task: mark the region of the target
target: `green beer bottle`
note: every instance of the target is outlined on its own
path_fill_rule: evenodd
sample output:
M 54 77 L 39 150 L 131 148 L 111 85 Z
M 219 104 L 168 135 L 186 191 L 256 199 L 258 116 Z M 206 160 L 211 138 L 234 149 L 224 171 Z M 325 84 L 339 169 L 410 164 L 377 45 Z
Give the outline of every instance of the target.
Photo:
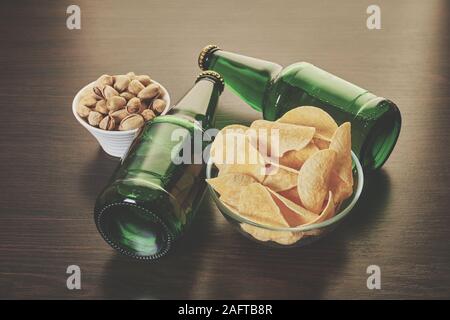
M 158 117 L 146 124 L 138 135 L 113 175 L 109 183 L 97 198 L 94 211 L 96 225 L 103 238 L 114 248 L 128 256 L 144 260 L 156 259 L 167 253 L 173 243 L 186 229 L 192 221 L 205 189 L 203 151 L 208 142 L 201 139 L 199 148 L 197 140 L 194 144 L 194 138 L 213 125 L 216 106 L 224 85 L 222 78 L 216 72 L 206 71 L 199 75 L 194 86 L 166 115 Z M 190 161 L 174 161 L 175 157 L 186 151 L 190 152 L 189 157 Z
M 348 121 L 352 123 L 352 144 L 353 150 L 366 169 L 376 169 L 382 166 L 389 156 L 394 147 L 400 132 L 401 122 L 401 115 L 396 105 L 389 100 L 375 95 L 370 92 L 329 73 L 311 64 L 304 62 L 295 63 L 285 68 L 278 64 L 221 50 L 218 46 L 210 45 L 202 50 L 199 57 L 199 65 L 202 70 L 213 70 L 221 74 L 229 88 L 253 108 L 263 113 L 263 117 L 268 120 L 275 120 L 291 109 L 299 106 L 308 105 L 322 108 L 332 116 L 338 124 Z

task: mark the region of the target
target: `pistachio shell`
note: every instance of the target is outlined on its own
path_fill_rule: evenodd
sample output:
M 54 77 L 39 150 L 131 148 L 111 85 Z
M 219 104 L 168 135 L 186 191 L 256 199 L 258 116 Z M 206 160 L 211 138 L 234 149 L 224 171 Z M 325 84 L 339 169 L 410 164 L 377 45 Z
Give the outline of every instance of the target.
M 126 90 L 127 89 L 130 82 L 130 79 L 125 75 L 117 75 L 116 78 L 114 85 L 114 87 L 118 92 L 122 92 Z
M 97 102 L 97 100 L 94 95 L 90 94 L 87 94 L 81 98 L 79 103 L 88 107 L 94 107 Z
M 107 116 L 103 118 L 99 124 L 99 128 L 110 131 L 114 130 L 116 124 L 115 123 L 115 119 L 111 116 Z
M 125 98 L 118 96 L 112 96 L 109 100 L 108 98 L 106 105 L 109 111 L 115 111 L 123 108 L 126 104 L 127 103 Z
M 102 119 L 103 119 L 103 115 L 100 113 L 96 111 L 91 111 L 88 116 L 88 123 L 93 126 L 98 126 Z
M 93 92 L 95 96 L 99 99 L 103 99 L 104 98 L 103 94 L 103 90 L 104 86 L 94 86 L 93 88 Z
M 160 99 L 155 99 L 152 104 L 151 108 L 155 113 L 160 114 L 165 110 L 166 106 L 166 102 L 164 100 Z
M 125 92 L 120 93 L 120 96 L 124 98 L 128 101 L 135 97 L 135 95 L 127 91 L 123 91 Z
M 155 84 L 151 84 L 149 85 L 139 92 L 137 96 L 142 99 L 151 99 L 159 95 L 159 93 L 160 89 L 158 85 Z
M 122 120 L 119 126 L 119 130 L 123 131 L 136 129 L 141 127 L 144 123 L 145 122 L 143 117 L 139 114 L 130 114 Z
M 114 82 L 113 77 L 109 75 L 105 74 L 101 76 L 96 80 L 96 85 L 101 87 L 106 86 L 112 86 Z
M 135 79 L 136 78 L 136 74 L 133 72 L 128 72 L 126 75 L 130 80 L 131 81 Z
M 134 97 L 136 98 L 131 98 L 127 103 L 127 107 L 134 107 L 139 109 L 141 106 L 141 99 Z
M 88 116 L 91 111 L 91 109 L 84 105 L 80 104 L 78 106 L 77 104 L 76 110 L 77 114 L 81 117 L 84 118 L 88 117 Z
M 106 105 L 106 101 L 104 100 L 98 100 L 96 104 L 94 110 L 103 114 L 108 114 L 108 110 Z
M 156 117 L 155 113 L 150 109 L 147 109 L 143 110 L 141 114 L 145 121 L 149 121 Z
M 102 91 L 103 97 L 107 100 L 114 96 L 118 96 L 119 94 L 114 88 L 108 85 L 106 85 L 103 89 Z
M 128 113 L 126 109 L 122 109 L 112 112 L 110 112 L 109 115 L 114 118 L 117 123 L 120 123 L 127 115 L 128 117 Z
M 148 86 L 152 82 L 150 77 L 147 75 L 140 75 L 136 77 L 136 81 L 137 80 L 143 84 L 144 86 Z
M 128 91 L 133 94 L 136 95 L 138 95 L 139 92 L 145 88 L 144 85 L 137 80 L 132 80 L 129 85 L 128 87 Z

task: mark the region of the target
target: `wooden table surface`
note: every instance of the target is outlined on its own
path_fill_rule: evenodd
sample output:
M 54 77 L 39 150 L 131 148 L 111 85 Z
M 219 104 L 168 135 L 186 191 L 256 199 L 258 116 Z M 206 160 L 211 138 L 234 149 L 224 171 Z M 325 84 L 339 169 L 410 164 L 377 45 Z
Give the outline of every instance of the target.
M 147 298 L 154 299 L 177 298 L 293 299 L 394 298 L 450 298 L 450 188 L 449 151 L 450 101 L 449 52 L 450 1 L 376 1 L 381 8 L 382 30 L 366 29 L 366 9 L 373 1 L 239 1 L 97 1 L 77 0 L 81 10 L 81 30 L 67 30 L 66 11 L 69 1 L 0 1 L 0 104 L 3 113 L 0 134 L 0 298 Z M 200 49 L 208 43 L 216 43 L 225 49 L 287 65 L 299 61 L 308 61 L 397 103 L 403 115 L 402 131 L 395 150 L 383 169 L 368 176 L 362 197 L 349 218 L 330 236 L 308 247 L 282 250 L 259 246 L 235 232 L 220 214 L 209 197 L 205 198 L 196 223 L 187 236 L 166 258 L 151 264 L 132 261 L 117 254 L 100 238 L 93 221 L 93 203 L 119 161 L 104 153 L 91 135 L 75 121 L 71 109 L 71 102 L 77 90 L 103 73 L 115 74 L 130 71 L 149 74 L 168 88 L 174 103 L 188 90 L 199 70 L 195 62 Z M 216 127 L 237 122 L 248 123 L 261 116 L 226 90 L 220 100 Z M 80 265 L 82 290 L 66 289 L 66 267 L 73 264 Z M 381 267 L 382 290 L 368 290 L 366 269 L 370 264 Z

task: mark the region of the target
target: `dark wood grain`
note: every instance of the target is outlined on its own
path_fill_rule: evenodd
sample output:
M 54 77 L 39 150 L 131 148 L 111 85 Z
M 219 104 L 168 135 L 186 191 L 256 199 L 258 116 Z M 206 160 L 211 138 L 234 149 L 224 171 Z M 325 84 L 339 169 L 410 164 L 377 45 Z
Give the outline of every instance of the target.
M 0 101 L 2 113 L 0 132 L 0 298 L 233 298 L 237 299 L 258 298 L 294 299 L 309 298 L 450 298 L 450 171 L 449 167 L 450 79 L 449 1 L 377 1 L 382 10 L 382 30 L 370 31 L 365 26 L 366 8 L 373 1 L 172 1 L 79 1 L 82 12 L 82 30 L 69 31 L 65 25 L 67 1 L 0 1 Z M 78 89 L 104 72 L 114 74 L 130 71 L 149 74 L 167 87 L 174 102 L 190 87 L 197 72 L 196 59 L 199 50 L 208 43 L 216 43 L 225 49 L 278 62 L 284 65 L 303 60 L 308 61 L 395 101 L 400 107 L 403 117 L 402 132 L 395 151 L 382 170 L 369 176 L 361 200 L 346 222 L 324 240 L 307 247 L 289 250 L 276 250 L 256 245 L 235 232 L 222 217 L 210 199 L 206 198 L 195 227 L 169 256 L 153 264 L 144 264 L 119 256 L 99 237 L 92 219 L 93 204 L 98 193 L 107 181 L 118 161 L 105 155 L 91 135 L 76 122 L 71 113 L 71 101 Z M 227 91 L 221 96 L 217 126 L 238 122 L 248 123 L 261 116 Z M 82 291 L 66 290 L 66 267 L 71 264 L 80 265 L 82 272 Z M 373 264 L 381 266 L 383 289 L 372 291 L 366 288 L 366 267 Z

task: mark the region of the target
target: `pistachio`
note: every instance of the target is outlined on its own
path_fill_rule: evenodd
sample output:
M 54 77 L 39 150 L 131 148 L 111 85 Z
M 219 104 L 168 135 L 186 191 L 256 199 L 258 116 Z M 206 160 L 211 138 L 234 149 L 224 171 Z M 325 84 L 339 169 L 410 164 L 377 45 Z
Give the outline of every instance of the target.
M 116 124 L 115 123 L 115 119 L 111 116 L 107 116 L 103 118 L 99 124 L 99 128 L 101 129 L 110 131 L 114 130 Z
M 103 88 L 105 87 L 101 86 L 103 87 L 98 86 L 94 86 L 93 89 L 93 91 L 95 95 L 96 96 L 100 99 L 103 99 L 104 98 L 103 93 Z
M 155 113 L 150 109 L 146 109 L 142 111 L 141 115 L 144 119 L 145 121 L 149 121 L 156 117 Z
M 108 110 L 106 105 L 106 101 L 104 100 L 98 100 L 96 104 L 94 110 L 103 114 L 108 114 Z
M 128 87 L 128 91 L 133 94 L 136 95 L 138 95 L 140 91 L 144 89 L 145 88 L 144 85 L 137 80 L 132 80 L 129 85 Z
M 118 92 L 122 92 L 126 90 L 127 89 L 130 82 L 130 79 L 125 75 L 117 75 L 116 78 L 114 85 L 114 87 Z
M 152 104 L 151 108 L 155 113 L 160 114 L 165 110 L 166 106 L 166 102 L 164 100 L 160 99 L 155 99 Z
M 127 115 L 128 117 L 128 113 L 126 109 L 122 109 L 112 112 L 109 113 L 109 116 L 113 117 L 117 123 L 120 123 Z
M 96 111 L 91 111 L 88 116 L 88 123 L 93 126 L 98 126 L 102 119 L 103 119 L 103 115 L 100 113 Z
M 106 105 L 109 111 L 115 111 L 123 108 L 126 104 L 127 103 L 125 98 L 118 96 L 112 96 L 107 100 Z
M 135 95 L 127 91 L 123 91 L 125 92 L 120 93 L 120 96 L 124 98 L 128 101 L 133 98 L 135 97 Z
M 119 126 L 119 130 L 123 131 L 136 129 L 142 127 L 143 123 L 145 122 L 143 117 L 139 114 L 130 114 L 122 120 Z
M 159 95 L 160 89 L 158 85 L 154 84 L 151 84 L 149 85 L 139 92 L 137 96 L 142 99 L 151 99 Z
M 114 81 L 112 76 L 105 74 L 101 76 L 96 80 L 96 85 L 101 87 L 106 86 L 112 86 Z
M 133 107 L 137 109 L 139 109 L 141 106 L 141 99 L 135 97 L 128 100 L 127 105 L 127 107 Z
M 84 105 L 88 107 L 92 107 L 96 105 L 97 99 L 91 94 L 90 94 L 83 96 L 80 100 L 80 104 Z
M 136 81 L 137 80 L 143 84 L 145 86 L 146 86 L 150 85 L 152 81 L 151 82 L 151 78 L 147 75 L 140 75 L 136 77 Z
M 133 72 L 128 72 L 126 75 L 130 80 L 131 81 L 135 79 L 136 78 L 136 74 Z
M 88 116 L 91 111 L 91 109 L 84 105 L 80 104 L 78 106 L 77 104 L 76 110 L 77 114 L 81 117 L 84 118 L 88 117 Z
M 114 88 L 108 85 L 106 85 L 103 89 L 102 91 L 103 97 L 107 100 L 114 96 L 118 96 L 119 94 Z

